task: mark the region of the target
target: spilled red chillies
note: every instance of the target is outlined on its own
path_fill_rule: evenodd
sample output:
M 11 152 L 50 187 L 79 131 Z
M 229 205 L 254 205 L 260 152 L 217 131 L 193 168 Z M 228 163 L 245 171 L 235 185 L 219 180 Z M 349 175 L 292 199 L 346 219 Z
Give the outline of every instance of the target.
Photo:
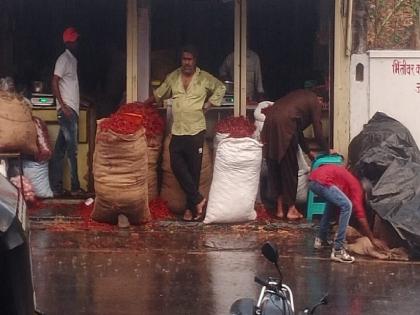
M 149 202 L 149 209 L 153 220 L 156 220 L 165 219 L 173 216 L 169 209 L 168 206 L 167 202 L 162 199 L 158 197 Z

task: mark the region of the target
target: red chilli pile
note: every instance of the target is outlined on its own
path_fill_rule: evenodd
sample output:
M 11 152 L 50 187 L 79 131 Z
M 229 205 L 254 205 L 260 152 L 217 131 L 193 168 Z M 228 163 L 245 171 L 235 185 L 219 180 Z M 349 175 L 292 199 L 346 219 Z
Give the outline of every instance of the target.
M 125 114 L 116 113 L 111 115 L 110 117 L 105 119 L 101 122 L 99 126 L 101 131 L 106 131 L 111 130 L 116 133 L 125 135 L 129 134 L 133 134 L 139 130 L 143 125 L 143 117 L 138 115 L 134 116 Z
M 252 123 L 247 119 L 242 116 L 236 117 L 231 116 L 218 122 L 215 128 L 216 132 L 222 133 L 229 134 L 230 137 L 236 138 L 251 137 L 253 134 L 256 128 L 253 123 Z
M 139 102 L 135 103 L 131 103 L 121 106 L 117 113 L 113 114 L 108 118 L 103 120 L 99 126 L 102 132 L 103 131 L 111 130 L 119 134 L 132 134 L 138 131 L 141 127 L 145 127 L 146 135 L 147 139 L 163 134 L 164 130 L 164 120 L 159 114 L 157 110 L 150 106 L 147 106 Z
M 149 139 L 158 136 L 163 135 L 165 127 L 164 119 L 162 118 L 157 110 L 151 106 L 138 102 L 134 102 L 136 103 L 131 103 L 121 106 L 117 113 L 119 114 L 132 115 L 138 116 L 142 117 L 142 125 L 146 131 L 146 137 Z

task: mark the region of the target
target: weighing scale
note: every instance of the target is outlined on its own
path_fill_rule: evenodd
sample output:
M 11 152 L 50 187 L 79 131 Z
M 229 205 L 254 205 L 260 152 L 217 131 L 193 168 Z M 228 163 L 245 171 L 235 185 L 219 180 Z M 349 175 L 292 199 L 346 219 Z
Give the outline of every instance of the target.
M 34 107 L 47 107 L 54 106 L 55 104 L 55 99 L 53 95 L 52 94 L 38 93 L 32 93 L 32 95 L 30 99 L 31 102 Z

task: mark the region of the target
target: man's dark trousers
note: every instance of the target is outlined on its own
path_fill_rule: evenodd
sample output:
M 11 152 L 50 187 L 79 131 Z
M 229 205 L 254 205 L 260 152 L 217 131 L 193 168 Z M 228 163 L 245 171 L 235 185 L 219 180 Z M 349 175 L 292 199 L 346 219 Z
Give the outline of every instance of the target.
M 187 203 L 186 207 L 194 213 L 192 214 L 196 214 L 196 205 L 202 201 L 203 197 L 199 191 L 199 186 L 202 160 L 205 131 L 202 131 L 195 135 L 172 135 L 171 141 L 169 146 L 171 166 L 172 170 L 187 198 Z

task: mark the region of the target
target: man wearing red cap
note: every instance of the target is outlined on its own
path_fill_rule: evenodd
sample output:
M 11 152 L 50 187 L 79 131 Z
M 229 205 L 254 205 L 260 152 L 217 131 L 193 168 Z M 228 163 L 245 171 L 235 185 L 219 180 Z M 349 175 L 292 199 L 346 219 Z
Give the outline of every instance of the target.
M 51 161 L 51 187 L 55 196 L 59 196 L 63 194 L 63 160 L 66 153 L 70 163 L 71 179 L 71 195 L 79 195 L 83 192 L 80 187 L 78 176 L 77 160 L 78 134 L 78 121 L 80 97 L 79 92 L 79 85 L 77 73 L 77 61 L 76 57 L 78 48 L 78 41 L 79 35 L 75 28 L 69 27 L 63 31 L 63 39 L 66 49 L 59 57 L 56 62 L 52 82 L 52 90 L 56 99 L 57 115 L 60 128 L 56 142 L 53 157 Z

